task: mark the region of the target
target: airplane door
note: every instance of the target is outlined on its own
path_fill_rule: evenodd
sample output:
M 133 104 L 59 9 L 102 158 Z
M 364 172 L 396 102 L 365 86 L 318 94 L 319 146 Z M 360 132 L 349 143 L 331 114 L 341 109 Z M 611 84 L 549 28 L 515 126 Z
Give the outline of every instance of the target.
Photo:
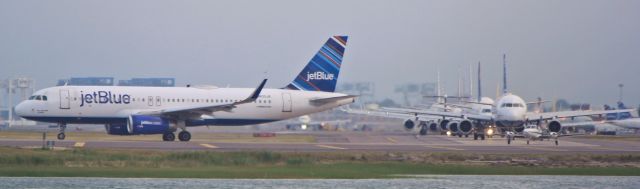
M 282 112 L 292 112 L 292 103 L 291 94 L 289 93 L 282 93 L 283 107 Z
M 69 90 L 65 89 L 61 89 L 60 92 L 60 109 L 70 109 L 70 97 Z
M 148 96 L 148 106 L 153 106 L 154 102 L 154 100 L 153 96 Z

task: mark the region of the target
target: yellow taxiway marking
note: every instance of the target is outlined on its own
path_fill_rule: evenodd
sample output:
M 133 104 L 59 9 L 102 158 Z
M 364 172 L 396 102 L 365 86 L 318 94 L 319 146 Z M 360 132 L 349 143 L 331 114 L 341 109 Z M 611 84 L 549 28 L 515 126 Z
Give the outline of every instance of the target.
M 438 149 L 453 150 L 458 151 L 463 150 L 465 149 L 455 148 L 450 147 L 436 146 L 425 146 L 425 147 Z
M 386 137 L 386 139 L 392 143 L 397 143 L 397 141 L 390 137 Z
M 568 150 L 558 149 L 553 146 L 541 147 L 524 146 L 520 146 L 523 148 L 531 149 L 535 150 L 548 151 L 566 151 Z
M 214 149 L 219 147 L 209 144 L 199 144 L 204 147 Z
M 85 143 L 86 142 L 77 142 L 74 144 L 74 148 L 75 147 L 79 148 L 84 147 Z
M 315 145 L 318 147 L 333 149 L 335 149 L 344 150 L 348 148 L 343 148 L 334 146 L 322 145 Z

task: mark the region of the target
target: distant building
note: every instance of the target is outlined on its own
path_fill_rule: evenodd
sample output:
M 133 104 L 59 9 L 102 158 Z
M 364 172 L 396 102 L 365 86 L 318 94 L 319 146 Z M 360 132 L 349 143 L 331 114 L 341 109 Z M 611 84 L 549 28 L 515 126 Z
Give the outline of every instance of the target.
M 144 86 L 163 87 L 174 87 L 175 85 L 175 78 L 133 78 L 130 80 L 119 80 L 118 85 L 119 86 Z
M 337 91 L 348 94 L 358 95 L 358 97 L 355 104 L 358 105 L 362 105 L 368 103 L 374 102 L 375 100 L 375 83 L 371 82 L 349 82 L 345 83 L 342 83 L 344 84 L 338 86 Z
M 58 80 L 58 82 L 57 86 L 69 85 L 74 86 L 113 86 L 114 84 L 114 78 L 112 77 L 73 77 L 75 78 L 66 79 L 62 79 Z
M 424 83 L 407 83 L 399 85 L 396 85 L 395 90 L 396 93 L 400 93 L 403 97 L 402 101 L 404 106 L 413 106 L 421 104 L 426 104 L 434 102 L 434 98 L 424 98 L 424 96 L 433 96 L 437 94 L 437 84 L 430 82 L 426 82 Z

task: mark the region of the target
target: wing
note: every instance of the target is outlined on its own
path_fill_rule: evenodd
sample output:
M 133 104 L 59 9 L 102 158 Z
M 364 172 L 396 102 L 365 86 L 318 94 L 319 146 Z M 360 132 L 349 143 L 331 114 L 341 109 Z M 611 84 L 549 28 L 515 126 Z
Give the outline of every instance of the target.
M 373 110 L 362 110 L 346 109 L 342 111 L 344 111 L 348 113 L 355 114 L 373 116 L 384 117 L 388 118 L 409 119 L 416 119 L 416 118 L 421 121 L 432 121 L 440 119 L 442 117 L 437 116 L 421 115 L 417 115 L 413 114 L 392 112 L 387 111 Z
M 314 99 L 310 100 L 311 103 L 316 105 L 320 105 L 333 102 L 339 101 L 345 99 L 354 99 L 358 96 L 356 95 L 346 95 L 344 96 L 339 96 L 335 97 L 323 98 Z
M 265 78 L 260 84 L 253 92 L 253 93 L 243 100 L 235 102 L 225 104 L 211 105 L 189 106 L 168 108 L 155 110 L 141 111 L 136 114 L 149 115 L 156 115 L 160 116 L 167 115 L 195 115 L 210 114 L 217 111 L 229 111 L 237 106 L 237 105 L 254 102 L 259 96 L 267 81 Z
M 612 113 L 617 113 L 630 112 L 635 110 L 633 109 L 625 109 L 623 110 L 613 110 L 591 111 L 571 111 L 553 112 L 537 113 L 533 112 L 529 112 L 525 115 L 528 119 L 533 121 L 538 120 L 545 120 L 561 118 L 565 118 L 578 117 L 585 116 L 600 115 Z
M 444 112 L 440 111 L 424 110 L 413 109 L 399 108 L 383 108 L 386 110 L 397 113 L 403 113 L 419 115 L 425 115 L 434 116 L 445 119 L 448 118 L 468 119 L 485 121 L 489 121 L 493 120 L 493 116 L 485 115 L 473 114 L 458 112 Z

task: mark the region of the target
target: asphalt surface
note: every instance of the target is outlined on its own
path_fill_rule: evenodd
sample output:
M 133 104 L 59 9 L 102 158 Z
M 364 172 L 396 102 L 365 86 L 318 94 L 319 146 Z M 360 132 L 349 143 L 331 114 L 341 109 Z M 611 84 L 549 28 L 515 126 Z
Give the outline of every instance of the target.
M 115 149 L 175 150 L 180 151 L 206 150 L 221 151 L 291 151 L 304 152 L 327 151 L 355 151 L 410 152 L 467 152 L 490 153 L 579 153 L 629 153 L 640 152 L 640 140 L 624 140 L 590 139 L 583 137 L 562 137 L 557 147 L 552 140 L 538 141 L 531 141 L 528 146 L 525 139 L 517 139 L 508 145 L 505 138 L 496 137 L 487 139 L 483 141 L 470 138 L 462 138 L 437 135 L 417 136 L 409 133 L 355 132 L 308 132 L 306 133 L 286 133 L 291 134 L 310 135 L 315 138 L 315 142 L 305 143 L 285 143 L 281 142 L 275 143 L 243 142 L 203 142 L 193 141 L 189 142 L 137 141 L 102 141 L 98 140 L 76 141 L 69 140 L 61 141 L 55 140 L 55 147 L 63 149 L 68 148 Z M 32 140 L 4 138 L 0 140 L 0 146 L 27 148 L 38 148 L 42 146 L 43 140 Z

